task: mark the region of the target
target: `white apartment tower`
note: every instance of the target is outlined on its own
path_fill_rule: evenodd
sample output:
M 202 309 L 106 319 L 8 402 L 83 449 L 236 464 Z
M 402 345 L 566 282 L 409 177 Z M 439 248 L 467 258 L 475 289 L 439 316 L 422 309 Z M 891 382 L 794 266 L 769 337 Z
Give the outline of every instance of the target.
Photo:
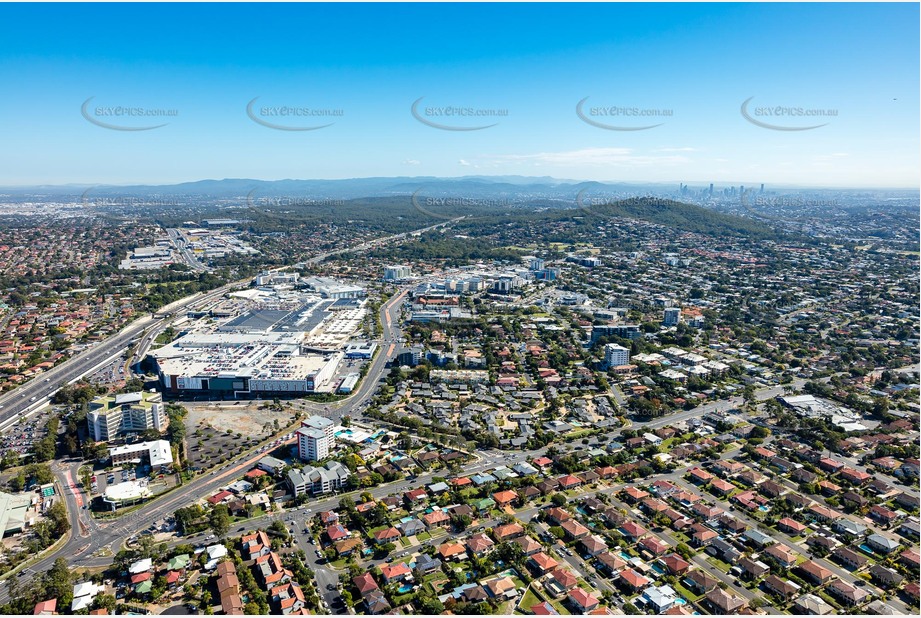
M 398 281 L 411 277 L 411 267 L 404 265 L 393 265 L 385 267 L 385 273 L 383 277 L 385 281 Z
M 625 365 L 629 363 L 630 350 L 617 344 L 612 344 L 605 345 L 605 366 L 609 368 Z
M 319 461 L 328 457 L 334 442 L 333 428 L 335 424 L 329 419 L 318 416 L 312 416 L 302 422 L 301 428 L 297 430 L 298 442 L 298 452 L 300 459 L 308 461 Z
M 664 308 L 663 325 L 668 326 L 673 326 L 677 325 L 680 321 L 681 315 L 681 308 L 677 307 Z

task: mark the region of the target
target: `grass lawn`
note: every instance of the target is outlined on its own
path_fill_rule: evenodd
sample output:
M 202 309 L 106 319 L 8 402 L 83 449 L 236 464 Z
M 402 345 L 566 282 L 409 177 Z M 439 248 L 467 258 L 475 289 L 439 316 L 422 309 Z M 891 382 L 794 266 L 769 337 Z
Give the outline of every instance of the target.
M 671 449 L 672 445 L 683 440 L 679 435 L 678 437 L 674 437 L 664 440 L 660 446 L 659 452 L 663 453 L 667 453 Z
M 405 548 L 410 546 L 410 542 L 408 538 L 406 537 L 401 537 L 400 542 L 401 546 Z
M 701 596 L 693 593 L 679 582 L 673 585 L 674 589 L 683 597 L 690 602 L 694 602 L 698 600 Z
M 416 539 L 420 542 L 426 541 L 427 540 L 431 538 L 431 534 L 429 532 L 425 531 L 416 535 Z
M 449 581 L 440 570 L 434 572 L 424 576 L 423 581 L 427 583 L 431 583 L 434 587 L 439 588 L 443 584 Z
M 394 607 L 402 605 L 414 599 L 416 595 L 416 591 L 415 590 L 402 595 L 395 595 L 392 600 L 392 604 Z
M 328 562 L 328 566 L 334 569 L 341 570 L 346 569 L 347 559 L 345 558 L 340 558 L 329 563 Z
M 549 602 L 557 611 L 561 615 L 571 615 L 571 612 L 565 607 L 561 601 L 557 600 L 553 600 Z
M 722 561 L 712 556 L 707 556 L 706 561 L 712 564 L 725 573 L 728 573 L 731 567 L 729 564 Z
M 448 534 L 444 528 L 438 527 L 433 532 L 429 533 L 429 538 L 439 538 Z M 420 535 L 416 537 L 421 539 Z
M 532 588 L 528 588 L 519 605 L 522 611 L 528 613 L 530 612 L 530 608 L 544 601 L 542 598 L 538 597 Z
M 257 507 L 254 511 L 252 516 L 235 516 L 231 517 L 231 523 L 243 522 L 250 519 L 261 517 L 265 515 L 265 510 L 261 507 Z
M 833 597 L 828 594 L 823 590 L 819 590 L 814 592 L 816 594 L 831 605 L 833 607 L 837 609 L 841 609 L 841 605 Z

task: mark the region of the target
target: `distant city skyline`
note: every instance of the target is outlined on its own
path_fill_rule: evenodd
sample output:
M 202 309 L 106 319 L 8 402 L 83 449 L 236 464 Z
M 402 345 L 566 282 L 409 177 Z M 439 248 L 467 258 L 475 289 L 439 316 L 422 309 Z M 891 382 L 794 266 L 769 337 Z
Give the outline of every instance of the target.
M 172 184 L 207 179 L 342 179 L 380 177 L 550 176 L 558 180 L 672 184 L 765 185 L 793 188 L 914 189 L 919 185 L 919 6 L 907 4 L 492 5 L 228 5 L 0 6 L 0 17 L 13 26 L 0 44 L 0 77 L 7 88 L 0 105 L 0 186 Z

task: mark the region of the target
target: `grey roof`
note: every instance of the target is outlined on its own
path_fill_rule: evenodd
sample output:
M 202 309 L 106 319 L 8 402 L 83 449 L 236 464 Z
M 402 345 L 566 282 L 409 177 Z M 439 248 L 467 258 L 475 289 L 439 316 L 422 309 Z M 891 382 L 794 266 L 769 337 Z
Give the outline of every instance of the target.
M 750 528 L 743 533 L 743 536 L 751 541 L 760 545 L 766 545 L 774 542 L 774 539 L 770 536 L 761 532 L 755 528 Z

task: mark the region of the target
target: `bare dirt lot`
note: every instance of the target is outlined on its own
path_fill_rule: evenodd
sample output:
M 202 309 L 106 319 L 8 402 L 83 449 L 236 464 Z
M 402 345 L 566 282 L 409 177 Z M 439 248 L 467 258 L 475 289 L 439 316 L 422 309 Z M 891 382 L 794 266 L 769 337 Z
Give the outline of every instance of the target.
M 186 421 L 187 431 L 190 434 L 200 427 L 211 427 L 221 431 L 229 431 L 249 437 L 265 438 L 277 431 L 274 427 L 274 421 L 278 421 L 279 428 L 283 428 L 293 423 L 293 410 L 275 411 L 268 409 L 257 409 L 265 403 L 256 403 L 226 406 L 216 406 L 212 404 L 185 404 L 189 411 Z
M 258 404 L 233 406 L 206 405 L 187 406 L 189 411 L 186 421 L 187 434 L 186 439 L 191 466 L 204 470 L 225 461 L 289 425 L 293 422 L 293 414 L 290 410 L 276 411 L 266 409 L 258 410 Z

